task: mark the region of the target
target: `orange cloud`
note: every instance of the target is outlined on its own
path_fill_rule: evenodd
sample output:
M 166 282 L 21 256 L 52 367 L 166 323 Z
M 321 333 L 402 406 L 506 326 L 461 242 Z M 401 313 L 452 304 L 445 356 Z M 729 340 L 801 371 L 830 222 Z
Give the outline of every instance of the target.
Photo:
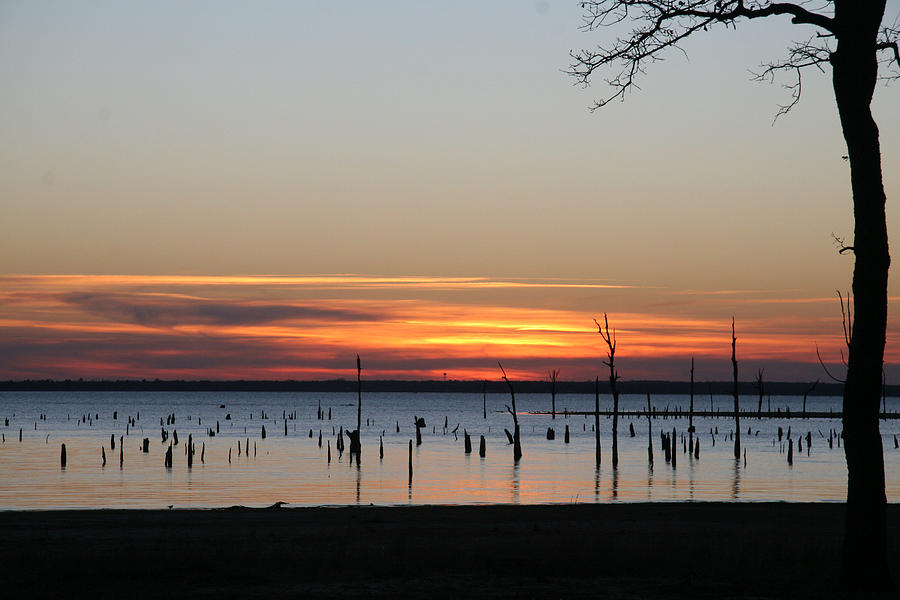
M 688 295 L 684 291 L 565 280 L 493 280 L 486 278 L 327 276 L 0 276 L 0 379 L 77 377 L 312 379 L 350 376 L 356 352 L 365 356 L 369 377 L 416 378 L 496 379 L 499 359 L 515 378 L 542 379 L 549 368 L 561 368 L 566 379 L 590 379 L 602 371 L 606 350 L 592 320 L 605 307 L 618 338 L 617 359 L 622 377 L 630 379 L 683 379 L 691 356 L 695 356 L 708 379 L 728 377 L 730 350 L 730 315 L 737 313 L 738 356 L 745 368 L 765 367 L 772 378 L 807 379 L 819 375 L 814 343 L 835 363 L 842 339 L 835 299 L 782 297 L 772 291 L 728 291 Z M 896 332 L 890 331 L 887 355 L 888 364 L 897 365 Z

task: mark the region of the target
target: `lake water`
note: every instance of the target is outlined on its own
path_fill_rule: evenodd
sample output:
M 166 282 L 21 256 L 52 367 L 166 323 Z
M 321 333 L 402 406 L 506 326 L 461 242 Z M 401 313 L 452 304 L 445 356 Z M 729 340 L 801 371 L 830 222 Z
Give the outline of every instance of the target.
M 350 464 L 349 440 L 342 456 L 335 450 L 338 427 L 356 426 L 356 394 L 200 392 L 171 393 L 3 392 L 0 396 L 0 509 L 219 507 L 236 505 L 266 506 L 280 500 L 294 506 L 337 505 L 593 503 L 667 501 L 843 501 L 847 491 L 843 448 L 828 446 L 829 430 L 841 430 L 840 419 L 759 419 L 745 413 L 740 420 L 747 463 L 733 460 L 732 418 L 695 418 L 700 459 L 685 454 L 681 439 L 688 427 L 687 419 L 654 418 L 651 433 L 655 463 L 649 468 L 647 418 L 619 417 L 619 468 L 611 469 L 611 418 L 600 417 L 602 463 L 596 468 L 593 416 L 562 414 L 566 411 L 593 411 L 593 395 L 557 395 L 557 418 L 528 411 L 549 411 L 550 394 L 517 394 L 524 457 L 515 465 L 503 428 L 512 429 L 512 419 L 505 409 L 509 395 L 487 394 L 485 419 L 481 394 L 411 393 L 372 393 L 363 395 L 362 465 Z M 900 420 L 881 421 L 889 502 L 900 501 L 900 451 L 894 448 L 894 435 L 900 436 Z M 793 466 L 787 463 L 785 446 L 777 441 L 778 426 L 804 437 L 802 453 L 795 450 Z M 659 431 L 677 429 L 677 464 L 665 463 Z M 696 409 L 728 411 L 734 402 L 729 396 L 696 396 Z M 414 416 L 425 418 L 422 446 L 413 446 L 413 478 L 408 476 L 408 443 L 415 439 Z M 840 398 L 809 398 L 808 411 L 840 410 Z M 688 407 L 687 396 L 653 396 L 654 408 Z M 802 398 L 772 397 L 772 408 L 800 413 Z M 646 396 L 623 396 L 620 410 L 638 410 L 646 407 Z M 173 447 L 173 468 L 164 468 L 164 457 L 175 430 L 181 443 Z M 197 451 L 189 469 L 185 449 L 190 433 Z M 464 454 L 463 429 L 472 435 L 473 453 Z M 743 410 L 756 410 L 757 398 L 742 398 Z M 478 456 L 479 435 L 486 436 L 486 458 Z M 60 468 L 60 444 L 66 443 L 67 466 Z M 900 409 L 900 399 L 887 398 L 888 412 Z M 119 466 L 119 437 L 124 439 L 124 466 Z M 603 395 L 600 410 L 611 410 L 612 399 Z M 149 453 L 141 452 L 142 438 L 150 438 Z M 545 439 L 549 426 L 555 427 L 556 440 Z M 379 438 L 383 433 L 384 459 L 379 459 Z M 807 455 L 806 433 L 810 431 L 813 445 Z M 165 425 L 167 415 L 175 413 L 175 425 Z M 219 433 L 210 438 L 206 431 L 218 425 Z M 566 424 L 570 430 L 570 443 L 563 442 Z M 101 467 L 101 448 L 105 448 L 107 464 Z M 316 419 L 320 402 L 326 418 Z M 169 440 L 163 443 L 161 429 L 169 431 Z M 110 448 L 110 435 L 116 438 L 116 450 Z M 128 417 L 137 419 L 126 433 Z

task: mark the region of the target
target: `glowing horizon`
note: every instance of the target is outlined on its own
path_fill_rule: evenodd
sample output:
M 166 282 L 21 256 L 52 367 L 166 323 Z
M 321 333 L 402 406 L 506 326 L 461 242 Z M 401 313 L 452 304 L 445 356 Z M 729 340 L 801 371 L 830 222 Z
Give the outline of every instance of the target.
M 259 276 L 0 275 L 0 329 L 2 333 L 0 379 L 143 379 L 328 379 L 352 377 L 355 354 L 361 354 L 367 378 L 380 379 L 498 379 L 497 360 L 517 379 L 545 379 L 548 369 L 560 369 L 563 379 L 584 380 L 603 375 L 606 350 L 592 320 L 606 311 L 618 337 L 617 364 L 623 379 L 685 379 L 691 355 L 698 364 L 698 379 L 726 379 L 730 371 L 730 315 L 736 312 L 739 359 L 745 374 L 763 367 L 771 379 L 798 380 L 823 376 L 815 354 L 816 342 L 834 369 L 842 340 L 836 298 L 799 297 L 795 291 L 725 290 L 699 294 L 673 289 L 585 281 L 470 277 L 376 277 L 360 275 Z M 887 357 L 890 372 L 899 361 L 890 332 Z M 689 305 L 679 302 L 686 292 L 692 294 Z

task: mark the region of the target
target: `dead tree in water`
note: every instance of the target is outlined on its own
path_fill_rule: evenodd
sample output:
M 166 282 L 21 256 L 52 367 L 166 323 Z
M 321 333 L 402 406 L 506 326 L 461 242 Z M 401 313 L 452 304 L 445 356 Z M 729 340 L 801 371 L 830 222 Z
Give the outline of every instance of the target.
M 647 407 L 648 429 L 648 454 L 649 464 L 652 469 L 654 460 L 653 459 L 652 439 L 652 435 L 651 398 L 649 392 L 647 395 L 648 409 Z
M 763 379 L 764 371 L 763 369 L 759 369 L 756 376 L 755 385 L 757 389 L 759 397 L 758 400 L 758 419 L 761 419 L 762 406 L 764 394 L 764 383 Z
M 733 384 L 734 412 L 735 424 L 734 447 L 734 458 L 738 461 L 741 457 L 740 426 L 739 396 L 738 389 L 738 364 L 736 358 L 736 348 L 735 323 L 733 317 L 732 324 L 732 350 Z
M 619 397 L 616 383 L 619 377 L 615 368 L 614 361 L 616 345 L 615 329 L 610 332 L 607 315 L 608 314 L 604 313 L 604 325 L 602 326 L 594 319 L 595 324 L 598 326 L 598 332 L 601 336 L 606 344 L 608 349 L 608 360 L 603 363 L 609 367 L 610 374 L 609 379 L 613 401 L 612 452 L 612 464 L 614 469 L 617 468 L 618 462 L 617 430 Z
M 690 397 L 689 420 L 689 425 L 688 429 L 690 442 L 689 447 L 693 450 L 693 434 L 695 430 L 693 423 L 694 399 L 694 358 L 692 356 L 690 374 Z
M 595 457 L 596 465 L 599 466 L 602 461 L 602 453 L 600 436 L 599 417 L 599 377 L 595 377 L 595 407 L 594 416 L 595 423 L 594 427 L 595 433 Z
M 559 373 L 559 369 L 553 369 L 548 372 L 549 379 L 551 386 L 551 416 L 555 421 L 556 413 L 555 407 L 556 391 L 556 386 L 558 378 Z
M 513 386 L 511 382 L 508 378 L 501 364 L 498 361 L 498 366 L 500 367 L 504 381 L 506 382 L 510 392 L 512 408 L 507 405 L 506 408 L 513 418 L 514 423 L 513 444 L 514 461 L 518 462 L 522 455 L 520 436 L 520 429 L 517 416 L 515 398 Z
M 350 441 L 350 446 L 351 460 L 355 454 L 358 466 L 360 464 L 361 452 L 361 363 L 359 355 L 357 355 L 357 387 L 358 395 L 357 418 L 357 428 L 354 432 L 348 429 L 347 434 Z

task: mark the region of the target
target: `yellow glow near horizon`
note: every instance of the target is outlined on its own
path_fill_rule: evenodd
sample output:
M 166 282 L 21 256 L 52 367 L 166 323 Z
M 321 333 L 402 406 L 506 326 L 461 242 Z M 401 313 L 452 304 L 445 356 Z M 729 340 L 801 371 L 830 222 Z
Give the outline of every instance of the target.
M 441 378 L 445 372 L 458 379 L 483 378 L 494 372 L 494 363 L 501 359 L 516 377 L 543 378 L 548 368 L 562 368 L 567 378 L 588 379 L 601 370 L 606 351 L 592 318 L 601 316 L 597 304 L 611 306 L 609 318 L 618 338 L 617 363 L 626 378 L 683 378 L 681 363 L 693 356 L 707 365 L 707 370 L 724 374 L 730 352 L 730 319 L 722 309 L 724 294 L 695 295 L 689 303 L 670 301 L 682 291 L 588 283 L 601 297 L 581 297 L 584 287 L 577 282 L 540 281 L 511 283 L 482 278 L 331 276 L 63 276 L 0 276 L 0 327 L 9 359 L 0 368 L 0 379 L 47 377 L 333 378 L 347 375 L 346 359 L 360 353 L 368 359 L 371 377 Z M 824 299 L 780 297 L 755 291 L 742 298 L 730 290 L 725 308 L 752 306 L 753 313 L 738 319 L 738 359 L 778 371 L 778 364 L 816 366 L 815 342 L 834 363 L 842 346 L 838 320 Z M 896 364 L 895 333 L 890 332 L 886 361 Z M 642 310 L 622 310 L 642 303 Z

